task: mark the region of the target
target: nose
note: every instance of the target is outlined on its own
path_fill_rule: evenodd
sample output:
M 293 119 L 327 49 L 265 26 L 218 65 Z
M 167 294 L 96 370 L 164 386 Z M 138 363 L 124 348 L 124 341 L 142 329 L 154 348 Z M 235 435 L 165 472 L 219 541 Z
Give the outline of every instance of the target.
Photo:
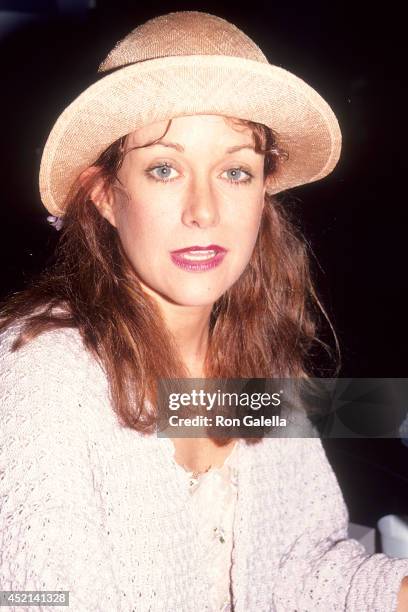
M 186 200 L 182 214 L 182 222 L 188 226 L 197 226 L 201 228 L 206 228 L 216 226 L 219 222 L 219 204 L 215 193 L 207 176 L 202 177 L 195 177 L 191 182 L 186 194 Z

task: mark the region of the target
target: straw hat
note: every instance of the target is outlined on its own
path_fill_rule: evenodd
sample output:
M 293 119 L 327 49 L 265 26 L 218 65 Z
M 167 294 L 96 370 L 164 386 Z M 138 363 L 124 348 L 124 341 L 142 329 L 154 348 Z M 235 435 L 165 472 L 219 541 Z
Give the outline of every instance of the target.
M 186 11 L 167 14 L 150 20 L 135 29 L 116 45 L 99 67 L 99 72 L 110 72 L 84 91 L 64 110 L 54 125 L 44 148 L 40 170 L 40 193 L 44 205 L 53 215 L 62 216 L 65 199 L 71 186 L 83 170 L 94 163 L 101 153 L 117 139 L 145 125 L 183 115 L 216 114 L 240 118 L 264 124 L 277 131 L 280 145 L 290 154 L 268 191 L 273 193 L 321 179 L 331 172 L 339 159 L 341 147 L 341 132 L 336 118 L 330 107 L 318 93 L 301 79 L 281 67 L 271 64 L 256 44 L 234 25 L 221 18 L 202 12 Z

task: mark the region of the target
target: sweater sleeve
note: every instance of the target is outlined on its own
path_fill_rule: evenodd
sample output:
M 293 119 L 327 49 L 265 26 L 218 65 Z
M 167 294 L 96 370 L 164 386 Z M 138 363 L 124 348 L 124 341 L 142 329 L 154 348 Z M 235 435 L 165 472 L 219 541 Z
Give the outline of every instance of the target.
M 3 334 L 0 352 L 0 585 L 2 590 L 69 591 L 69 609 L 87 612 L 114 609 L 114 605 L 108 600 L 111 581 L 109 562 L 97 498 L 94 490 L 88 452 L 85 422 L 81 405 L 86 377 L 85 363 L 78 350 L 78 345 L 72 342 L 72 330 L 57 330 L 43 334 L 14 353 L 9 351 L 10 337 Z M 67 607 L 45 605 L 35 608 L 44 611 L 67 610 Z M 34 607 L 13 606 L 6 608 L 17 612 Z
M 356 612 L 395 612 L 397 605 L 397 596 L 404 576 L 408 575 L 408 559 L 391 558 L 383 554 L 368 554 L 362 544 L 348 537 L 349 515 L 337 479 L 329 463 L 320 438 L 291 439 L 293 453 L 291 467 L 294 485 L 288 492 L 283 505 L 292 515 L 285 522 L 288 526 L 287 542 L 291 542 L 282 556 L 274 592 L 274 598 L 277 612 L 333 612 L 337 611 Z

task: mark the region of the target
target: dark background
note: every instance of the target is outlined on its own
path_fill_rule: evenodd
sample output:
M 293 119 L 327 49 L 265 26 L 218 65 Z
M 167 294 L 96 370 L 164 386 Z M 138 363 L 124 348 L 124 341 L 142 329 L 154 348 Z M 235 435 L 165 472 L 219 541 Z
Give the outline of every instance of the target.
M 46 266 L 58 239 L 58 233 L 46 223 L 47 210 L 41 204 L 38 191 L 38 171 L 42 149 L 50 129 L 60 113 L 93 79 L 98 65 L 117 40 L 148 18 L 176 10 L 202 10 L 221 16 L 236 24 L 258 43 L 271 62 L 280 65 L 304 79 L 326 99 L 338 117 L 343 136 L 342 156 L 332 175 L 321 181 L 291 190 L 287 205 L 292 207 L 315 256 L 316 281 L 342 346 L 342 377 L 405 377 L 407 372 L 406 293 L 405 256 L 407 230 L 403 181 L 408 173 L 403 132 L 406 114 L 405 61 L 405 34 L 402 17 L 392 3 L 375 4 L 253 2 L 244 4 L 221 2 L 150 2 L 148 8 L 140 8 L 137 2 L 121 0 L 48 0 L 36 1 L 12 0 L 0 3 L 0 58 L 2 82 L 1 211 L 1 298 L 23 287 L 32 274 Z M 408 513 L 408 448 L 398 439 L 324 440 L 326 451 L 340 481 L 352 521 L 373 526 L 381 515 L 392 513 Z

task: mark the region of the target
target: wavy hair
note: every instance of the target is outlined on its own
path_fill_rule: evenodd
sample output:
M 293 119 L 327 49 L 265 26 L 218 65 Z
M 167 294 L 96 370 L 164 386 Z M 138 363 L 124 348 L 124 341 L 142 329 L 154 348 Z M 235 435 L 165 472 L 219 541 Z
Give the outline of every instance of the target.
M 117 173 L 124 159 L 126 136 L 112 144 L 94 163 L 99 171 L 84 181 L 77 180 L 67 197 L 61 233 L 52 263 L 31 281 L 25 289 L 7 296 L 0 307 L 0 331 L 20 319 L 24 324 L 12 347 L 13 352 L 43 332 L 58 328 L 77 328 L 86 347 L 102 365 L 108 379 L 112 405 L 122 425 L 146 433 L 154 432 L 160 416 L 156 403 L 156 383 L 159 378 L 189 378 L 188 371 L 155 301 L 143 291 L 137 276 L 122 246 L 116 229 L 99 212 L 89 196 L 101 178 L 105 187 L 117 189 Z M 256 243 L 250 261 L 238 281 L 214 303 L 210 317 L 209 340 L 204 365 L 205 376 L 209 378 L 242 378 L 309 377 L 313 371 L 311 356 L 314 346 L 319 345 L 334 359 L 333 350 L 318 337 L 319 325 L 324 318 L 335 333 L 313 287 L 308 243 L 291 220 L 285 207 L 276 196 L 267 195 Z M 264 125 L 226 117 L 233 125 L 249 127 L 252 131 L 256 151 L 264 154 L 264 178 L 273 181 L 289 155 L 278 144 L 278 134 Z

